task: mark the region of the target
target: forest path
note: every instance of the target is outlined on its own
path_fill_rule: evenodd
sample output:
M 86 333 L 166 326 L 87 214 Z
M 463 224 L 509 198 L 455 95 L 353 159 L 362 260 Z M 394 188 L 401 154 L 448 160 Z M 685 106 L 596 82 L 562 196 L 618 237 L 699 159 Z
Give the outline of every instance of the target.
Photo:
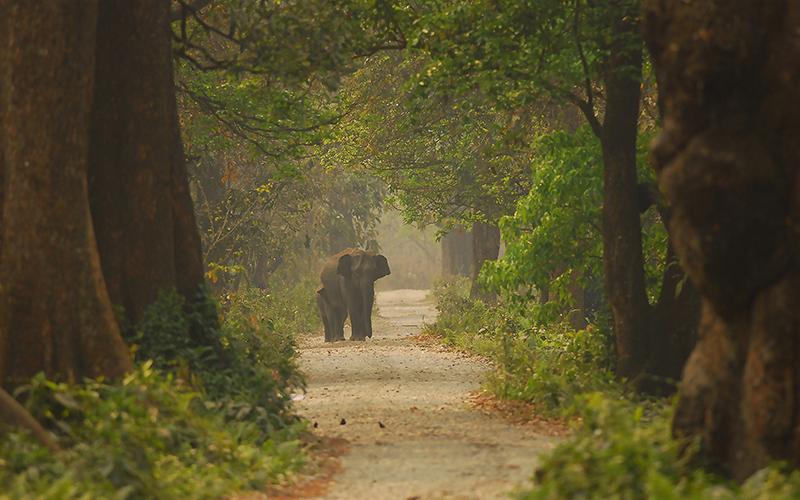
M 300 364 L 308 379 L 308 391 L 297 407 L 301 415 L 317 426 L 316 433 L 339 442 L 347 441 L 340 468 L 333 476 L 325 494 L 319 498 L 344 499 L 466 499 L 504 498 L 513 487 L 526 484 L 533 472 L 538 455 L 554 446 L 557 439 L 538 433 L 530 427 L 513 425 L 500 417 L 485 414 L 470 407 L 467 401 L 471 392 L 478 389 L 487 365 L 477 358 L 433 346 L 426 346 L 412 338 L 424 323 L 435 320 L 436 311 L 425 290 L 393 290 L 377 294 L 379 314 L 374 324 L 374 337 L 364 342 L 324 343 L 322 333 L 300 339 Z

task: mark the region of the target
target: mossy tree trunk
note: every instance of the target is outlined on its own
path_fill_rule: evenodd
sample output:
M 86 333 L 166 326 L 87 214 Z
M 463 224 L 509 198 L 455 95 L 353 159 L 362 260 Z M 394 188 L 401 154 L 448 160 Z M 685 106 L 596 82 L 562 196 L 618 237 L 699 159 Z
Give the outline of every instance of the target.
M 693 3 L 652 0 L 645 3 L 646 37 L 656 70 L 664 115 L 664 128 L 653 148 L 661 187 L 672 208 L 671 226 L 676 252 L 704 300 L 699 342 L 692 353 L 683 374 L 673 428 L 678 437 L 700 437 L 705 453 L 724 471 L 740 480 L 777 458 L 800 466 L 800 275 L 798 271 L 798 246 L 800 139 L 800 46 L 796 40 L 800 23 L 800 9 L 794 1 L 720 0 Z

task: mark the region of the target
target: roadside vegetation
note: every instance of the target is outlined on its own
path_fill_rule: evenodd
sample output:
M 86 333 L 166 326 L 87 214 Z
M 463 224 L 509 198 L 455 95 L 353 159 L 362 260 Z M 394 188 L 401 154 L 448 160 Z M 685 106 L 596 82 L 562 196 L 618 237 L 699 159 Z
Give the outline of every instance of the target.
M 94 381 L 73 385 L 56 382 L 39 375 L 15 392 L 33 416 L 57 437 L 61 451 L 52 454 L 24 432 L 6 432 L 0 438 L 0 498 L 218 498 L 236 491 L 260 490 L 267 484 L 288 480 L 306 460 L 301 439 L 305 426 L 291 411 L 291 394 L 303 392 L 304 380 L 295 363 L 294 337 L 299 333 L 318 329 L 316 311 L 310 310 L 308 280 L 289 288 L 289 294 L 279 297 L 262 290 L 245 288 L 225 296 L 221 308 L 221 326 L 206 333 L 217 337 L 222 348 L 217 352 L 185 343 L 191 325 L 199 319 L 186 314 L 184 301 L 175 293 L 166 293 L 149 309 L 129 340 L 137 362 L 136 369 L 119 382 Z M 216 313 L 216 303 L 209 302 L 207 311 Z
M 454 277 L 438 281 L 432 292 L 439 311 L 438 321 L 426 327 L 425 333 L 439 338 L 445 345 L 483 356 L 493 361 L 483 387 L 498 399 L 520 401 L 530 405 L 529 410 L 538 415 L 566 420 L 573 430 L 553 452 L 545 456 L 533 476 L 534 490 L 514 492 L 514 498 L 527 499 L 577 498 L 740 499 L 794 499 L 800 494 L 800 474 L 784 464 L 776 463 L 759 471 L 741 485 L 728 479 L 702 457 L 698 442 L 674 440 L 671 429 L 676 399 L 643 396 L 615 377 L 613 367 L 613 345 L 601 322 L 576 330 L 564 317 L 542 322 L 541 311 L 521 308 L 512 301 L 487 302 L 469 297 L 470 279 Z

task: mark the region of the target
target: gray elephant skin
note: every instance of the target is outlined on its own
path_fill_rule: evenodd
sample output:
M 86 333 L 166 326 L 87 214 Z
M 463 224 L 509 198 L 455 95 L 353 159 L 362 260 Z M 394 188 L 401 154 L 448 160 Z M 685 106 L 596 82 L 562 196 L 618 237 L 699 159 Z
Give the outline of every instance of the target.
M 387 258 L 382 255 L 358 249 L 348 248 L 329 258 L 324 265 L 320 275 L 322 284 L 317 291 L 317 302 L 324 327 L 326 343 L 344 339 L 344 323 L 349 314 L 352 329 L 350 340 L 364 340 L 372 335 L 371 313 L 374 302 L 374 284 L 376 280 L 390 274 Z

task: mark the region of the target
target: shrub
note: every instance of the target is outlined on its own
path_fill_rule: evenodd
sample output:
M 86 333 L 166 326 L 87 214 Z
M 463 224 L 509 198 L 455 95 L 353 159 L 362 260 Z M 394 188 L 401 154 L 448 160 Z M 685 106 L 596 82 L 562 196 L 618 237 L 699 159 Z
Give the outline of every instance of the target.
M 425 326 L 425 332 L 441 337 L 446 344 L 465 350 L 490 357 L 494 356 L 499 347 L 494 338 L 490 336 L 490 326 L 494 323 L 493 310 L 489 308 L 480 300 L 471 300 L 469 296 L 470 282 L 468 278 L 453 278 L 437 282 L 432 290 L 439 313 L 437 320 L 434 324 Z
M 643 404 L 609 397 L 599 393 L 591 393 L 580 398 L 578 412 L 582 417 L 582 424 L 575 434 L 544 459 L 534 478 L 535 488 L 517 493 L 516 498 L 528 500 L 569 498 L 674 499 L 791 499 L 800 497 L 800 471 L 792 472 L 777 464 L 758 472 L 740 486 L 706 471 L 696 457 L 697 447 L 689 443 L 682 444 L 672 439 L 670 434 L 671 406 L 664 402 Z
M 548 328 L 523 328 L 514 332 L 507 332 L 503 337 L 503 347 L 500 368 L 489 374 L 489 385 L 500 398 L 528 401 L 535 404 L 545 413 L 559 411 L 563 413 L 574 413 L 578 396 L 587 392 L 600 390 L 611 393 L 620 393 L 621 389 L 614 381 L 610 363 L 611 358 L 607 340 L 601 331 L 591 326 L 586 329 L 577 331 L 563 324 L 555 324 Z M 513 326 L 519 327 L 524 318 L 516 321 Z
M 487 377 L 488 386 L 498 397 L 526 401 L 537 404 L 545 412 L 570 411 L 579 395 L 589 391 L 621 391 L 612 381 L 610 344 L 607 334 L 593 325 L 584 330 L 576 331 L 561 323 L 554 323 L 541 327 L 539 311 L 526 310 L 509 303 L 486 304 L 480 300 L 471 300 L 468 295 L 468 281 L 452 280 L 439 283 L 433 288 L 440 316 L 435 324 L 427 327 L 427 332 L 440 336 L 446 344 L 486 356 L 494 362 L 494 368 Z
M 206 295 L 189 307 L 175 291 L 164 293 L 150 306 L 128 342 L 134 344 L 137 362 L 152 361 L 157 369 L 174 374 L 185 380 L 192 379 L 195 386 L 206 394 L 209 406 L 213 406 L 229 419 L 256 422 L 266 438 L 271 432 L 293 423 L 295 419 L 291 412 L 291 393 L 304 388 L 304 381 L 296 366 L 294 338 L 299 331 L 314 328 L 316 317 L 306 303 L 312 301 L 313 295 L 304 281 L 280 296 L 257 289 L 244 289 L 226 294 L 222 299 L 222 322 L 216 322 L 216 307 Z M 199 346 L 195 339 L 199 325 L 214 325 L 200 330 L 205 339 Z
M 207 406 L 201 394 L 181 383 L 152 369 L 151 363 L 145 363 L 118 385 L 89 380 L 79 385 L 59 384 L 38 376 L 20 392 L 33 416 L 58 435 L 63 451 L 54 455 L 21 433 L 6 433 L 0 440 L 0 483 L 5 498 L 214 498 L 242 488 L 260 488 L 298 466 L 302 456 L 296 438 L 299 426 L 284 430 L 282 435 L 266 440 L 259 439 L 260 431 L 252 422 L 226 423 L 222 415 Z
M 0 436 L 0 498 L 216 498 L 243 488 L 259 488 L 295 470 L 304 458 L 297 439 L 303 426 L 292 413 L 291 394 L 305 386 L 295 362 L 294 334 L 316 327 L 309 282 L 303 282 L 279 297 L 260 290 L 246 290 L 224 296 L 222 322 L 217 322 L 217 305 L 205 294 L 189 307 L 175 291 L 162 294 L 135 328 L 126 329 L 137 360 L 137 371 L 115 385 L 89 380 L 71 387 L 38 377 L 17 392 L 35 418 L 57 435 L 64 450 L 55 456 L 22 433 L 9 432 Z

